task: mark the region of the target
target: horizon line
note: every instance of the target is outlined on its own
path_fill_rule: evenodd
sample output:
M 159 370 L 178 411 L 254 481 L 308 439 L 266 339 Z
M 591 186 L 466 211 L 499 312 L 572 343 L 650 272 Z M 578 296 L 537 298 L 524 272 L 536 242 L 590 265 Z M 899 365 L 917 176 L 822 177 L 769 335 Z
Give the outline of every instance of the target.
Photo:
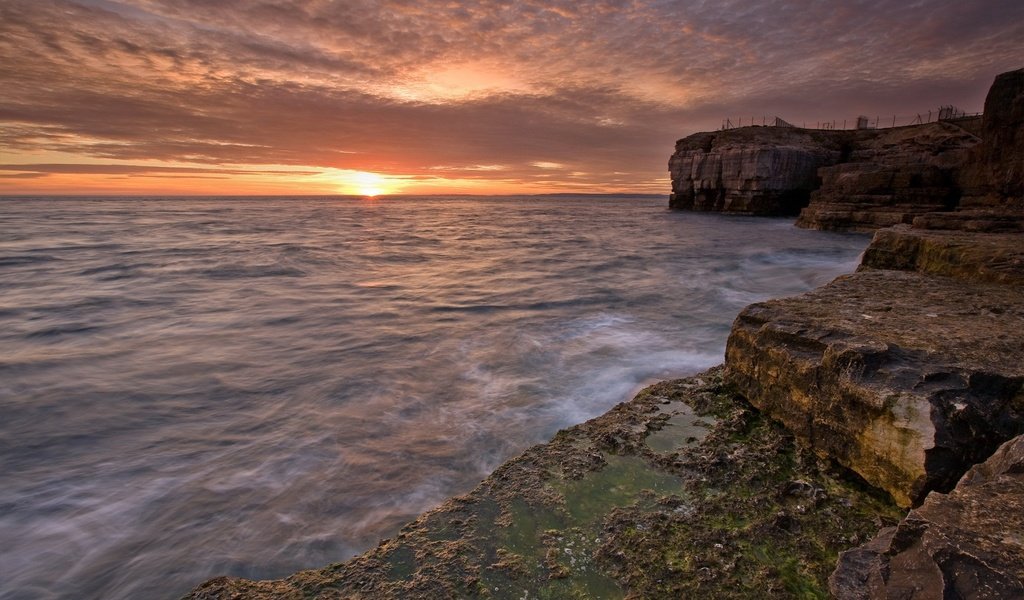
M 29 194 L 0 194 L 0 199 L 37 198 L 196 198 L 343 198 L 372 199 L 414 197 L 522 197 L 571 197 L 575 196 L 598 197 L 624 196 L 629 197 L 655 197 L 668 196 L 670 192 L 660 193 L 638 192 L 603 192 L 599 193 L 585 192 L 554 192 L 556 193 L 490 194 L 451 193 L 411 194 L 382 194 L 371 196 L 355 194 L 100 194 L 78 193 L 46 194 L 37 193 Z

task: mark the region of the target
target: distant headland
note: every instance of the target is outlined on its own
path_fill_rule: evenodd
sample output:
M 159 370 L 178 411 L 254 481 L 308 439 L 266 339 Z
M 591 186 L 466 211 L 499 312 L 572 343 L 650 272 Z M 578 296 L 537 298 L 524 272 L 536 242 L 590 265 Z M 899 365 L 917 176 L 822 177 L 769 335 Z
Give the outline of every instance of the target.
M 983 116 L 938 115 L 937 121 L 892 128 L 839 130 L 798 128 L 782 123 L 776 126 L 751 126 L 695 134 L 679 140 L 669 162 L 672 184 L 670 208 L 756 215 L 799 215 L 797 226 L 815 229 L 867 231 L 899 224 L 911 224 L 917 216 L 928 213 L 947 213 L 932 222 L 946 218 L 983 220 L 1004 210 L 1021 211 L 1024 173 L 1020 134 L 1021 107 L 1014 102 L 1024 76 L 1020 70 L 998 75 L 986 99 Z M 1019 220 L 1004 220 L 1003 227 L 1013 227 Z

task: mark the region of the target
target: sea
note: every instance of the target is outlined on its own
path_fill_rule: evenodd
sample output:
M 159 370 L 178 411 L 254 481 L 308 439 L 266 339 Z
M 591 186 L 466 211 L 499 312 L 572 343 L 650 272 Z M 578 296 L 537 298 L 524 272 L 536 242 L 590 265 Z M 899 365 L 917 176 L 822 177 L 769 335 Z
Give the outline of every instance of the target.
M 797 230 L 792 220 L 671 212 L 664 197 L 496 197 L 0 198 L 0 600 L 177 598 L 211 576 L 226 575 L 265 579 L 345 560 L 397 532 L 401 525 L 453 495 L 467 493 L 499 464 L 565 427 L 599 415 L 653 381 L 690 375 L 721 362 L 730 324 L 748 303 L 800 293 L 854 270 L 868 236 Z

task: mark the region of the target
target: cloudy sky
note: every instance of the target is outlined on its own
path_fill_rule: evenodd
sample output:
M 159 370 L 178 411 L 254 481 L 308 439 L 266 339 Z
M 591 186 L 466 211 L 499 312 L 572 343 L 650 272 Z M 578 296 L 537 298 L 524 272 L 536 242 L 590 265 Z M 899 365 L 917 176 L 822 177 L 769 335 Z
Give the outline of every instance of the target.
M 726 117 L 747 122 L 777 115 L 797 124 L 856 118 L 856 114 L 909 116 L 947 103 L 978 112 L 994 75 L 1024 66 L 1024 3 L 1020 0 L 607 0 L 500 0 L 0 0 L 0 193 L 285 194 L 628 192 L 669 193 L 666 164 L 675 139 L 697 131 L 718 128 Z

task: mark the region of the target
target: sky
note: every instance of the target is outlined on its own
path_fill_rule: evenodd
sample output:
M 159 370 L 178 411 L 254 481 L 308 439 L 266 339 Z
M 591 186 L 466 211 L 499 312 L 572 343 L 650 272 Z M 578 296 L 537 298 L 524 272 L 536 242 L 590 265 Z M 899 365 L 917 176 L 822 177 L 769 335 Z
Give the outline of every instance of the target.
M 0 194 L 314 194 L 406 194 L 669 193 L 667 162 L 676 138 L 721 126 L 724 119 L 756 123 L 777 116 L 799 125 L 856 118 L 858 114 L 906 117 L 951 103 L 969 112 L 981 111 L 987 88 L 997 73 L 1024 67 L 1024 3 L 1020 0 L 598 0 L 507 1 L 477 0 L 0 0 Z

